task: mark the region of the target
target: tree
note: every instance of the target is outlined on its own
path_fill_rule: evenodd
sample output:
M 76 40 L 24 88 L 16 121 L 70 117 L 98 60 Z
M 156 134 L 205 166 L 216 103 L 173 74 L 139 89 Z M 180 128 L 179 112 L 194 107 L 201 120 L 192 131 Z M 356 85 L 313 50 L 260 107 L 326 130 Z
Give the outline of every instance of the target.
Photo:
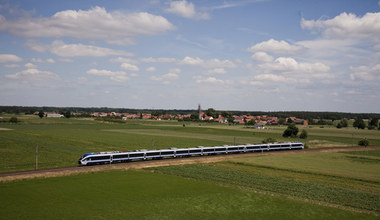
M 295 124 L 291 124 L 289 125 L 288 125 L 287 129 L 284 131 L 282 136 L 285 137 L 296 137 L 298 133 L 299 129 L 297 128 Z
M 292 124 L 293 122 L 294 121 L 290 118 L 288 118 L 287 122 L 288 124 Z
M 280 125 L 284 125 L 285 123 L 285 119 L 283 118 L 279 118 L 279 123 Z
M 303 139 L 307 139 L 308 135 L 308 134 L 306 130 L 302 130 L 301 135 L 300 133 L 300 138 Z
M 341 123 L 342 127 L 348 127 L 348 120 L 345 118 L 343 118 L 340 123 Z
M 151 114 L 154 116 L 157 116 L 158 117 L 162 115 L 163 113 L 160 111 L 155 111 Z
M 190 119 L 194 120 L 198 120 L 199 118 L 199 113 L 191 113 Z
M 327 122 L 325 120 L 321 119 L 319 119 L 317 123 L 319 125 L 327 125 Z
M 366 126 L 363 120 L 363 119 L 358 118 L 357 120 L 356 118 L 353 124 L 353 127 L 360 129 L 364 129 Z
M 367 139 L 363 139 L 359 141 L 358 144 L 360 146 L 365 146 L 365 147 L 369 145 L 369 141 Z
M 234 122 L 234 118 L 231 116 L 232 117 L 228 117 L 228 119 L 227 119 L 229 123 L 233 123 Z
M 248 125 L 252 125 L 252 126 L 256 123 L 254 119 L 252 119 L 248 121 L 247 124 Z
M 38 116 L 41 118 L 43 118 L 45 114 L 42 110 L 40 112 L 39 110 Z
M 368 128 L 369 130 L 376 129 L 378 126 L 379 128 L 379 119 L 375 118 L 374 118 L 370 120 L 369 119 Z
M 232 113 L 231 112 L 223 111 L 221 113 L 222 117 L 227 118 L 228 118 L 232 117 Z
M 18 123 L 18 121 L 17 117 L 11 117 L 9 121 L 11 123 Z
M 71 112 L 70 111 L 66 111 L 64 114 L 64 115 L 66 118 L 70 118 L 71 116 Z
M 206 115 L 207 115 L 214 118 L 218 118 L 218 114 L 213 108 L 209 108 L 208 110 L 207 108 Z

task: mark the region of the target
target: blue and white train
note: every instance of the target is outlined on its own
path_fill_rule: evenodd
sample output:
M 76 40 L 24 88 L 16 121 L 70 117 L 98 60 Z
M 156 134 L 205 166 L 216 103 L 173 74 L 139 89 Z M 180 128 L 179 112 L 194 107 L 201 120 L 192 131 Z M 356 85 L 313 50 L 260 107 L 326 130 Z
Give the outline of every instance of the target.
M 158 159 L 169 158 L 183 157 L 196 156 L 211 155 L 220 154 L 241 153 L 254 152 L 275 151 L 280 150 L 289 150 L 304 149 L 304 146 L 302 142 L 289 142 L 287 143 L 280 143 L 258 144 L 250 144 L 242 145 L 226 146 L 202 147 L 202 146 L 191 148 L 182 148 L 178 149 L 176 148 L 157 150 L 139 150 L 127 152 L 113 151 L 115 152 L 87 153 L 81 157 L 77 162 L 81 165 L 89 165 L 107 163 L 124 162 L 136 160 Z

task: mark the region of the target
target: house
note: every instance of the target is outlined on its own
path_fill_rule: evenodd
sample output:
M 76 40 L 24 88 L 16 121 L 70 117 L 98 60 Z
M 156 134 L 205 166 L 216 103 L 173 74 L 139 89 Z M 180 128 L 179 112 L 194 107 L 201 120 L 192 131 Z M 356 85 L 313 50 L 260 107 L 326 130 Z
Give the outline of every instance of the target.
M 46 117 L 61 118 L 65 116 L 64 115 L 55 113 L 48 113 L 47 112 Z

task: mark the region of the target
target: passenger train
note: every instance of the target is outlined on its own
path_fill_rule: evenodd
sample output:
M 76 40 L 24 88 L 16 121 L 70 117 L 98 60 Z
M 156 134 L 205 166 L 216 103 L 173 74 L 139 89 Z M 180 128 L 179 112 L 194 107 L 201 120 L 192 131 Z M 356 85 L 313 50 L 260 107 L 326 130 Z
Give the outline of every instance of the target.
M 190 148 L 175 148 L 156 150 L 138 150 L 127 152 L 116 151 L 112 152 L 88 153 L 83 155 L 77 162 L 81 165 L 88 165 L 108 163 L 125 162 L 137 160 L 157 159 L 170 158 L 182 157 L 197 156 L 209 155 L 224 154 L 237 153 L 260 152 L 268 151 L 289 150 L 304 149 L 304 146 L 302 142 L 289 142 L 287 143 L 280 143 L 258 144 L 235 145 L 231 146 L 226 145 L 224 146 L 204 147 L 202 146 Z

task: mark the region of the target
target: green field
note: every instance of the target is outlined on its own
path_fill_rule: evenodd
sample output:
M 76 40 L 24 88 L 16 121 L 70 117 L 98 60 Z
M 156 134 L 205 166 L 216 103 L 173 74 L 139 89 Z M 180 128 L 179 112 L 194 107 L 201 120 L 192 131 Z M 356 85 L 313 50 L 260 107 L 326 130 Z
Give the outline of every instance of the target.
M 0 219 L 108 219 L 112 218 L 121 219 L 232 219 L 279 219 L 378 219 L 380 212 L 380 150 L 367 150 L 363 147 L 361 151 L 318 153 L 302 151 L 270 155 L 262 155 L 258 154 L 216 163 L 161 167 L 139 170 L 98 172 L 60 177 L 23 180 L 0 183 Z M 92 120 L 38 118 L 34 116 L 22 116 L 19 124 L 0 124 L 0 172 L 16 170 L 33 169 L 35 164 L 35 147 L 39 146 L 39 168 L 73 166 L 81 155 L 88 152 L 142 149 L 151 149 L 154 140 L 154 148 L 209 146 L 231 144 L 259 143 L 264 139 L 270 137 L 282 141 L 298 141 L 298 139 L 287 139 L 280 137 L 285 127 L 272 127 L 266 130 L 256 130 L 242 126 L 233 126 L 202 123 L 180 123 L 176 121 L 165 121 L 131 120 L 124 123 L 114 123 Z M 310 137 L 303 142 L 310 147 L 337 146 L 352 145 L 352 134 L 354 134 L 354 142 L 366 137 L 372 145 L 380 145 L 379 131 L 357 130 L 350 128 L 342 129 L 317 127 L 307 129 Z
M 46 118 L 41 119 L 37 116 L 17 116 L 21 122 L 17 124 L 0 123 L 0 172 L 18 170 L 35 169 L 35 152 L 37 144 L 39 151 L 39 168 L 70 166 L 76 165 L 78 158 L 85 153 L 91 152 L 140 149 L 159 149 L 173 147 L 179 148 L 184 147 L 226 145 L 237 144 L 258 143 L 269 137 L 274 138 L 278 141 L 299 141 L 299 139 L 284 138 L 281 136 L 285 126 L 278 126 L 263 130 L 257 130 L 240 125 L 225 125 L 205 123 L 185 123 L 185 128 L 182 122 L 172 121 L 129 120 L 124 123 L 113 123 L 86 119 Z M 309 138 L 302 141 L 310 147 L 337 146 L 345 146 L 355 144 L 362 138 L 366 138 L 370 141 L 370 145 L 380 145 L 380 131 L 374 130 L 356 130 L 352 128 L 339 129 L 314 127 L 308 129 Z
M 214 183 L 184 178 L 171 175 L 141 171 L 110 171 L 106 172 L 93 173 L 63 177 L 17 181 L 0 184 L 0 215 L 2 219 L 149 219 L 274 219 L 376 219 L 376 216 L 313 204 L 312 203 L 256 193 L 236 187 L 224 186 Z
M 328 206 L 337 206 L 343 209 L 361 211 L 372 213 L 376 215 L 380 214 L 380 150 L 374 150 L 372 151 L 367 151 L 336 153 L 305 153 L 282 155 L 267 155 L 235 159 L 217 163 L 209 164 L 199 164 L 176 166 L 158 167 L 149 169 L 156 172 L 194 179 L 207 182 L 248 191 L 258 192 L 316 204 L 324 204 Z M 360 155 L 359 159 L 351 157 L 353 155 Z

